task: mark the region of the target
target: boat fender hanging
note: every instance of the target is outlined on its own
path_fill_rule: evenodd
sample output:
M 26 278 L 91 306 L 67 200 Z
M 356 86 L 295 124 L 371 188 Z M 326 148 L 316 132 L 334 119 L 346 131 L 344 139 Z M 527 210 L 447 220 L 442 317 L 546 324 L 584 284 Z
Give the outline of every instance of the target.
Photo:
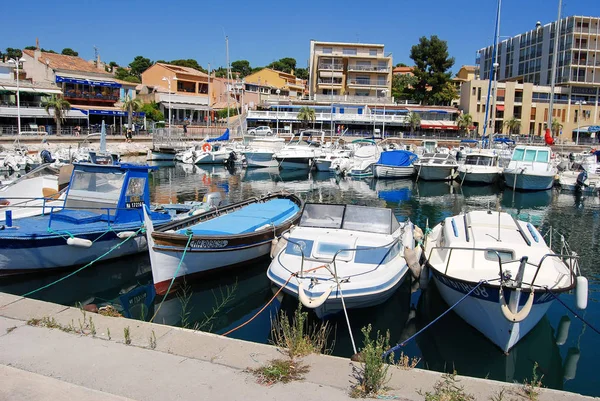
M 580 350 L 574 347 L 568 349 L 564 364 L 564 374 L 563 376 L 564 380 L 571 380 L 575 378 L 577 369 L 578 362 L 580 358 Z
M 414 225 L 414 227 L 413 236 L 415 241 L 419 242 L 423 240 L 424 236 L 422 229 L 416 225 Z
M 404 257 L 413 277 L 416 279 L 419 279 L 421 272 L 421 267 L 418 260 L 415 250 L 407 247 L 404 247 Z
M 136 232 L 132 231 L 125 231 L 117 233 L 117 237 L 121 239 L 126 239 L 132 237 L 136 235 Z
M 588 298 L 588 281 L 586 277 L 582 276 L 578 276 L 576 279 L 576 286 L 575 290 L 576 300 L 576 305 L 578 309 L 583 310 L 587 308 Z
M 557 330 L 556 343 L 558 346 L 565 344 L 568 337 L 568 334 L 571 322 L 570 318 L 566 315 L 565 315 L 560 319 Z
M 85 239 L 75 237 L 71 237 L 67 239 L 67 245 L 84 248 L 89 248 L 93 245 L 92 241 Z
M 520 322 L 527 318 L 532 308 L 535 294 L 533 288 L 532 288 L 528 298 L 525 304 L 521 310 L 517 312 L 512 312 L 507 304 L 505 300 L 504 295 L 503 287 L 501 286 L 499 290 L 499 299 L 502 313 L 507 320 L 516 323 Z M 521 291 L 518 288 L 517 291 Z
M 321 306 L 328 298 L 332 291 L 333 287 L 328 288 L 325 292 L 318 297 L 314 298 L 308 297 L 305 292 L 303 287 L 303 283 L 299 283 L 298 288 L 298 293 L 299 299 L 305 307 L 313 309 Z
M 283 249 L 287 246 L 287 240 L 284 238 L 279 239 L 275 238 L 271 241 L 271 248 L 270 255 L 271 259 L 275 258 L 280 252 Z

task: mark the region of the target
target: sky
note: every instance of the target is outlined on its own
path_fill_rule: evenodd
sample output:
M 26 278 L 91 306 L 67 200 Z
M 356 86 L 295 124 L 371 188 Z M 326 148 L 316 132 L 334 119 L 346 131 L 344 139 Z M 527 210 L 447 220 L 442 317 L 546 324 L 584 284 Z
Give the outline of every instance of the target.
M 138 54 L 155 61 L 194 58 L 206 69 L 208 62 L 213 66 L 226 66 L 225 36 L 229 36 L 229 55 L 231 61 L 247 59 L 254 68 L 284 57 L 295 57 L 298 67 L 307 67 L 310 40 L 374 43 L 384 44 L 386 53 L 392 53 L 394 65 L 401 62 L 411 65 L 410 49 L 421 37 L 435 35 L 448 42 L 449 52 L 455 59 L 454 73 L 463 65 L 474 65 L 476 50 L 493 44 L 496 0 L 450 0 L 340 1 L 247 1 L 233 0 L 223 1 L 189 0 L 162 1 L 152 0 L 73 0 L 49 1 L 3 1 L 0 48 L 32 46 L 38 37 L 41 47 L 59 52 L 66 47 L 74 48 L 84 59 L 93 59 L 95 45 L 103 61 L 114 61 L 125 66 Z M 500 36 L 512 36 L 533 29 L 537 20 L 545 24 L 557 19 L 558 0 L 502 0 Z M 600 16 L 600 0 L 564 0 L 562 15 Z

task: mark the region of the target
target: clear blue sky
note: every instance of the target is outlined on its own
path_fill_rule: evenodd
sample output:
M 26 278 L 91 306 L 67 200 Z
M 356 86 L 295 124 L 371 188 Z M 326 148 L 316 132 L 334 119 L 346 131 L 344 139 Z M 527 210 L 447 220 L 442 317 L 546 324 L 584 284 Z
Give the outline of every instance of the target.
M 450 54 L 456 58 L 455 71 L 463 64 L 473 64 L 476 50 L 493 43 L 496 0 L 361 1 L 351 0 L 331 2 L 325 1 L 222 1 L 188 0 L 161 1 L 153 0 L 78 0 L 34 1 L 4 1 L 2 7 L 2 34 L 0 38 L 0 48 L 33 46 L 37 36 L 42 47 L 60 52 L 65 47 L 71 47 L 87 59 L 93 58 L 93 45 L 98 47 L 102 60 L 126 65 L 138 54 L 154 60 L 194 58 L 203 66 L 225 66 L 225 35 L 229 36 L 231 61 L 247 58 L 253 66 L 261 66 L 283 57 L 295 57 L 299 67 L 307 67 L 310 39 L 385 44 L 387 52 L 393 53 L 394 63 L 403 62 L 410 65 L 410 48 L 422 36 L 437 35 L 448 42 Z M 538 19 L 543 24 L 556 20 L 558 0 L 503 0 L 501 35 L 514 35 L 533 28 Z M 563 16 L 577 15 L 600 16 L 600 0 L 564 0 Z

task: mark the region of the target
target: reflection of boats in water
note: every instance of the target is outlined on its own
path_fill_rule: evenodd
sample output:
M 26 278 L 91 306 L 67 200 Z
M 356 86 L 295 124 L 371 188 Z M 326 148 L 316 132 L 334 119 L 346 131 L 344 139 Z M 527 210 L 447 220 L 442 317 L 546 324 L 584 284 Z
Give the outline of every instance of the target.
M 265 267 L 268 262 L 262 261 L 250 265 L 245 270 L 236 270 L 236 274 L 223 275 L 219 278 L 209 279 L 187 283 L 185 292 L 181 290 L 175 295 L 169 295 L 156 314 L 154 322 L 174 326 L 180 326 L 185 323 L 192 328 L 197 324 L 207 323 L 200 329 L 217 333 L 222 333 L 246 321 L 260 308 L 266 304 L 273 294 L 270 288 L 270 283 L 265 273 Z M 239 331 L 232 333 L 232 337 L 245 339 L 260 342 L 266 342 L 270 331 L 270 315 L 277 313 L 275 302 L 269 310 L 265 310 L 255 319 Z M 210 322 L 206 322 L 208 317 L 213 316 L 213 310 L 227 297 L 228 291 L 232 294 L 231 300 L 214 315 Z M 158 295 L 155 300 L 155 310 L 164 297 Z M 186 315 L 186 322 L 181 321 L 185 311 Z M 183 305 L 187 302 L 184 312 Z
M 412 195 L 413 181 L 410 179 L 404 179 L 386 180 L 378 179 L 372 181 L 372 186 L 377 193 L 378 198 L 382 199 L 391 204 L 397 204 L 409 200 Z
M 457 187 L 456 183 L 452 182 L 433 181 L 417 181 L 414 185 L 413 193 L 418 197 L 425 201 L 427 197 L 428 198 L 432 198 L 443 197 L 447 195 L 457 193 Z
M 539 373 L 544 374 L 543 385 L 561 390 L 563 386 L 563 371 L 561 355 L 554 336 L 554 332 L 547 317 L 543 318 L 511 351 L 509 355 L 499 352 L 495 346 L 475 329 L 467 324 L 456 313 L 449 313 L 416 338 L 425 366 L 432 370 L 450 373 L 455 370 L 462 375 L 487 378 L 511 383 L 516 382 L 523 383 L 526 379 L 530 381 L 535 361 L 539 366 Z M 416 325 L 419 330 L 444 312 L 447 308 L 436 287 L 431 285 L 426 291 L 422 291 L 417 306 Z
M 553 196 L 553 190 L 540 191 L 534 192 L 521 192 L 506 190 L 501 194 L 501 205 L 502 209 L 519 219 L 529 222 L 536 226 L 540 226 L 544 221 L 547 211 L 547 206 L 551 203 Z

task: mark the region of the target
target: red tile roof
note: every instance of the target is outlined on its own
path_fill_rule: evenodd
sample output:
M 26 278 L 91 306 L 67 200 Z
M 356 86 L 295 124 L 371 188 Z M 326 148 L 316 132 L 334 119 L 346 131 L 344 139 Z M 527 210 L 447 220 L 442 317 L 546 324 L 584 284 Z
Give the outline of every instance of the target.
M 112 75 L 99 69 L 93 64 L 79 57 L 43 52 L 42 51 L 40 57 L 38 58 L 39 62 L 49 65 L 49 67 L 55 70 L 63 70 L 87 72 L 112 76 Z M 34 50 L 23 50 L 23 52 L 29 56 L 34 58 Z

